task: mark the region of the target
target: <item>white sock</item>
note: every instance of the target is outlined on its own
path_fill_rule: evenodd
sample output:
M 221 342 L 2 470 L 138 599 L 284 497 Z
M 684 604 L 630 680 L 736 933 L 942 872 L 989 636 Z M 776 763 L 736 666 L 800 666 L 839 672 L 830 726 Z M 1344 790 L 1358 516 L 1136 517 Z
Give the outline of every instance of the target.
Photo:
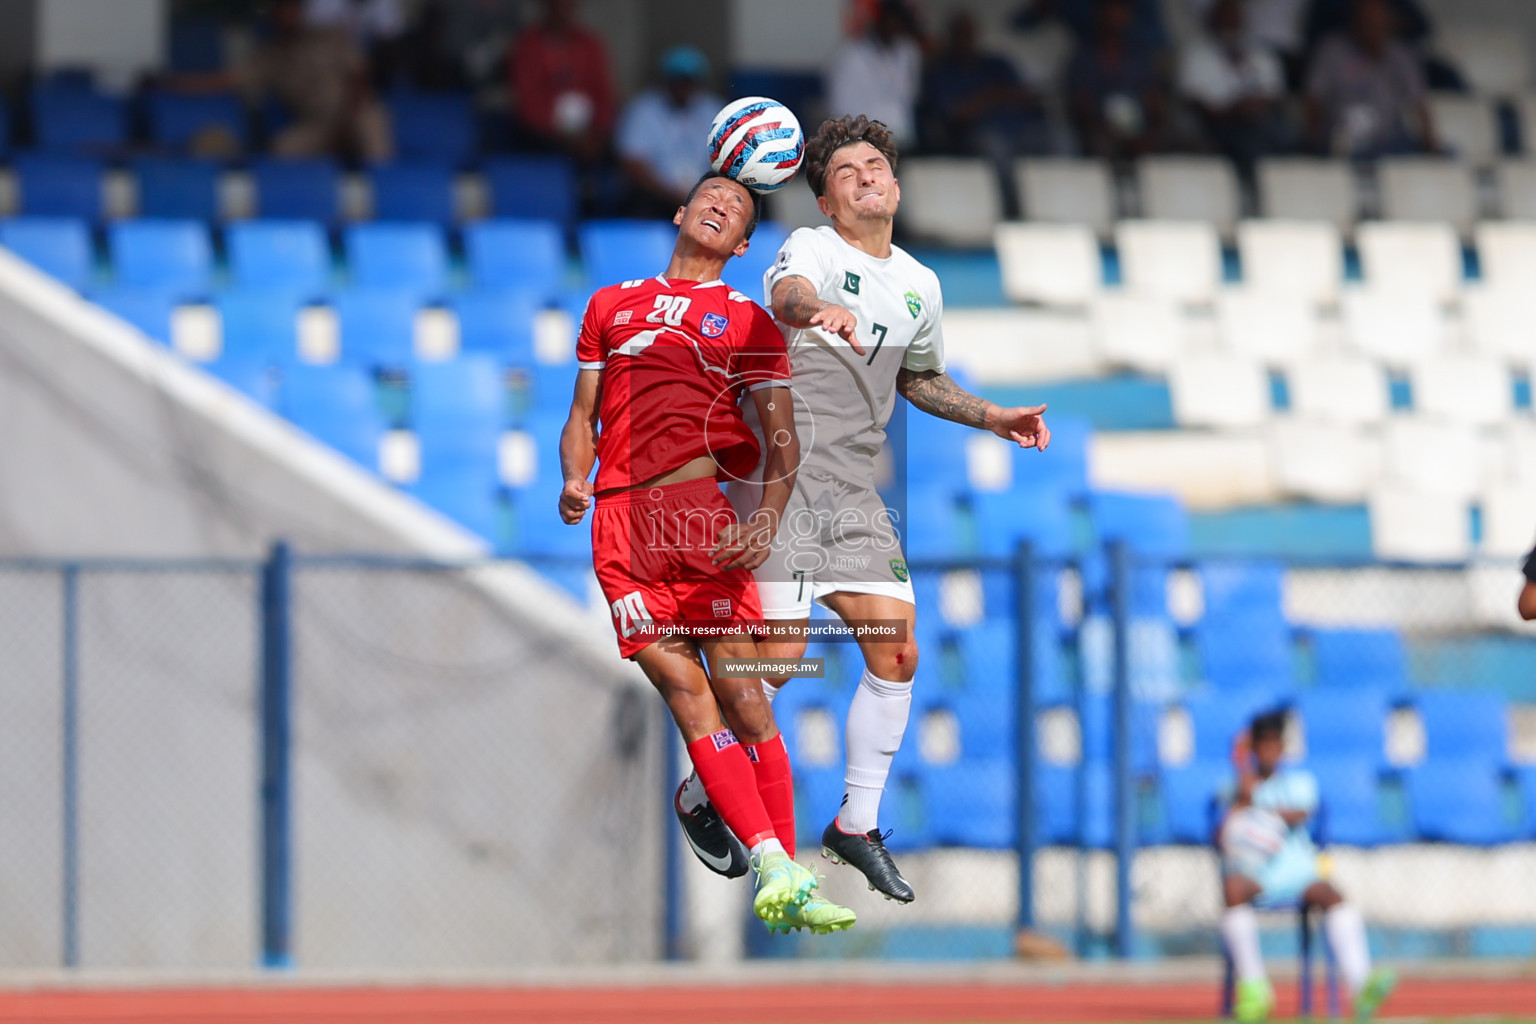
M 1238 980 L 1261 979 L 1266 977 L 1260 946 L 1256 913 L 1251 905 L 1244 904 L 1227 908 L 1221 918 L 1220 929 L 1228 952 L 1233 962 Z
M 771 705 L 781 688 L 782 684 L 774 684 L 763 678 L 761 681 L 763 692 L 766 699 Z
M 892 760 L 902 741 L 910 712 L 912 683 L 884 680 L 874 676 L 866 667 L 849 708 L 845 736 L 847 763 L 845 778 L 846 795 L 837 819 L 838 827 L 848 834 L 864 834 L 877 827 L 880 801 Z
M 696 772 L 691 772 L 684 782 L 679 799 L 679 803 L 685 812 L 693 813 L 708 802 L 704 787 Z
M 1370 957 L 1365 924 L 1359 911 L 1352 903 L 1342 902 L 1327 910 L 1324 915 L 1324 929 L 1345 986 L 1351 996 L 1358 995 L 1365 983 L 1370 971 Z
M 762 840 L 750 848 L 749 855 L 755 859 L 771 853 L 787 853 L 785 849 L 777 838 L 770 837 Z

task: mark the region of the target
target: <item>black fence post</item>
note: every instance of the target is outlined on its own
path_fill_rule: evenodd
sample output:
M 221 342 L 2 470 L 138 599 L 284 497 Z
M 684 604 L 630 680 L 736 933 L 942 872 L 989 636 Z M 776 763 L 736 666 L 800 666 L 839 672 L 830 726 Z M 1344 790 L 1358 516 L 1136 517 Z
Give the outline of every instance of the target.
M 276 541 L 262 570 L 261 603 L 262 670 L 260 700 L 261 804 L 261 957 L 264 968 L 286 968 L 292 966 L 291 919 L 292 902 L 291 827 L 291 621 L 290 594 L 291 552 L 286 542 Z
M 679 732 L 663 706 L 663 761 L 661 775 L 666 810 L 662 824 L 663 844 L 663 949 L 665 958 L 670 961 L 680 961 L 686 958 L 685 883 L 683 854 L 679 828 L 673 809 L 675 794 L 675 777 L 681 754 Z
M 1018 860 L 1018 892 L 1017 929 L 1031 929 L 1036 925 L 1032 892 L 1032 871 L 1037 845 L 1034 781 L 1036 759 L 1034 673 L 1033 653 L 1034 641 L 1034 561 L 1032 545 L 1025 540 L 1017 547 L 1014 563 L 1015 611 L 1015 666 L 1017 685 L 1015 719 L 1016 781 L 1016 844 Z

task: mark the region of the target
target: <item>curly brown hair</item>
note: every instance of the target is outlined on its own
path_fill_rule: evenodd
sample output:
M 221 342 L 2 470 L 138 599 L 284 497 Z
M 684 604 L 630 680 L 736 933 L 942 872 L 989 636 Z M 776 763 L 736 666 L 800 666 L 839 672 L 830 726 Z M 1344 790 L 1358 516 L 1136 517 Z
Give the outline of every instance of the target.
M 885 124 L 861 114 L 826 120 L 820 125 L 815 136 L 808 141 L 805 149 L 804 166 L 806 179 L 814 194 L 819 197 L 823 196 L 828 164 L 835 152 L 846 146 L 862 142 L 869 144 L 884 156 L 895 174 L 898 155 L 892 134 Z

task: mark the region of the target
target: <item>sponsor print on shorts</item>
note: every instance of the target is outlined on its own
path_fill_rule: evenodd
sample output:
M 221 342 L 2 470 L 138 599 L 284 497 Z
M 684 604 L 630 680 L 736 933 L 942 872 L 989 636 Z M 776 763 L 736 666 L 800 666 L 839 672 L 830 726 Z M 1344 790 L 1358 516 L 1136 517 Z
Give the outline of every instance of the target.
M 727 598 L 722 599 L 714 599 L 712 602 L 712 611 L 716 618 L 728 618 L 731 613 L 731 601 Z

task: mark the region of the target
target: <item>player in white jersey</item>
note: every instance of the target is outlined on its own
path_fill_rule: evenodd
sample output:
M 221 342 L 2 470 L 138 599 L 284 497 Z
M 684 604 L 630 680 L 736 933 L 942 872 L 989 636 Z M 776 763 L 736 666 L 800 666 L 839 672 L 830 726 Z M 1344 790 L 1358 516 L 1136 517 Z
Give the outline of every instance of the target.
M 890 241 L 900 196 L 894 143 L 885 125 L 860 115 L 825 121 L 806 147 L 805 176 L 830 224 L 792 233 L 764 280 L 768 303 L 788 340 L 802 458 L 794 489 L 769 560 L 756 573 L 765 616 L 800 638 L 759 643 L 763 657 L 800 658 L 806 646 L 803 634 L 814 599 L 848 622 L 897 619 L 906 626 L 901 642 L 860 638 L 865 668 L 847 716 L 845 794 L 836 818 L 823 833 L 823 854 L 861 869 L 872 887 L 897 902 L 911 902 L 915 893 L 891 860 L 878 827 L 878 808 L 891 763 L 905 733 L 917 663 L 914 596 L 894 517 L 875 490 L 876 462 L 898 394 L 924 412 L 998 434 L 1027 448 L 1045 449 L 1050 437 L 1039 407 L 1003 408 L 967 392 L 945 373 L 941 288 L 935 274 Z M 785 680 L 764 680 L 770 700 Z M 750 485 L 742 485 L 732 500 L 751 500 Z
M 1395 985 L 1395 975 L 1388 970 L 1372 970 L 1363 917 L 1325 878 L 1307 825 L 1319 807 L 1317 779 L 1306 769 L 1282 766 L 1285 717 L 1283 711 L 1258 715 L 1235 745 L 1233 757 L 1238 779 L 1226 795 L 1229 808 L 1219 831 L 1225 905 L 1220 928 L 1237 976 L 1233 1015 L 1241 1022 L 1265 1020 L 1273 1008 L 1276 996 L 1264 970 L 1253 903 L 1260 898 L 1271 904 L 1303 903 L 1322 909 L 1325 932 L 1353 1001 L 1356 1019 L 1370 1018 Z

